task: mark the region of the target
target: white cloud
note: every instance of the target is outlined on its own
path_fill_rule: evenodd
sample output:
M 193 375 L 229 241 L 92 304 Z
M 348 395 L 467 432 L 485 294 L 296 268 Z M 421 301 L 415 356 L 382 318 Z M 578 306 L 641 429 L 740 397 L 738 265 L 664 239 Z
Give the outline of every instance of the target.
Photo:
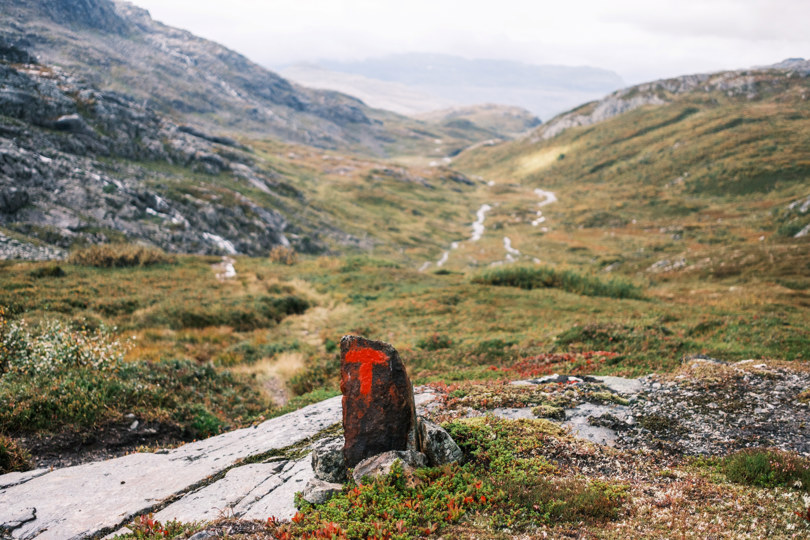
M 408 0 L 229 0 L 134 0 L 134 4 L 147 8 L 156 19 L 222 43 L 263 64 L 273 66 L 321 58 L 338 59 L 359 59 L 397 52 L 436 52 L 483 58 L 504 58 L 527 62 L 598 66 L 615 70 L 630 83 L 667 76 L 772 63 L 790 56 L 810 56 L 810 34 L 805 28 L 810 16 L 810 2 L 799 0 L 601 0 L 536 1 L 520 0 Z

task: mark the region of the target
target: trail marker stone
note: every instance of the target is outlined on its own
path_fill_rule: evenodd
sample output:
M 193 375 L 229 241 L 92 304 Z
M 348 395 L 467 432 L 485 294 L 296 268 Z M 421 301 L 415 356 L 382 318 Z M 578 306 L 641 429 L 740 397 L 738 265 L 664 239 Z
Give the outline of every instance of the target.
M 358 336 L 346 335 L 341 340 L 341 389 L 343 396 L 343 423 L 345 435 L 344 456 L 347 467 L 353 467 L 362 460 L 375 455 L 394 450 L 404 451 L 417 440 L 415 407 L 412 386 L 398 353 L 391 345 L 378 341 L 372 341 Z

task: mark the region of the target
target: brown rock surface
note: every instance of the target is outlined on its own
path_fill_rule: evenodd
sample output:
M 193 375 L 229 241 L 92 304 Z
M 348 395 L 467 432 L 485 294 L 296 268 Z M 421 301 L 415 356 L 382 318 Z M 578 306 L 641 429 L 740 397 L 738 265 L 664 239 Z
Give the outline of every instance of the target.
M 345 435 L 344 455 L 347 467 L 353 467 L 363 459 L 392 450 L 406 450 L 408 443 L 416 440 L 416 419 L 412 385 L 396 350 L 389 344 L 356 336 L 347 335 L 341 339 L 341 390 L 343 394 L 343 423 Z

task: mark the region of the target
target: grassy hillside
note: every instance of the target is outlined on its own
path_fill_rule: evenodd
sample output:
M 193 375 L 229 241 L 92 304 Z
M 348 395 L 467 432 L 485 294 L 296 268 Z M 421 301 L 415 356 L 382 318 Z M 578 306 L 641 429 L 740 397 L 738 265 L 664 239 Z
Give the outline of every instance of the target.
M 543 235 L 524 225 L 522 229 L 533 246 L 543 246 L 549 260 L 566 263 L 573 258 L 596 269 L 605 268 L 658 280 L 746 285 L 739 289 L 766 288 L 773 299 L 785 296 L 804 306 L 808 263 L 806 239 L 793 237 L 810 223 L 805 201 L 810 194 L 810 163 L 806 149 L 810 143 L 810 110 L 807 103 L 808 79 L 761 72 L 750 94 L 697 90 L 677 95 L 660 91 L 668 102 L 662 105 L 649 105 L 587 127 L 573 127 L 546 141 L 537 136 L 495 147 L 485 147 L 458 157 L 453 166 L 505 183 L 553 190 L 562 202 L 543 208 L 553 226 Z M 515 211 L 517 219 L 530 220 L 531 207 Z
M 441 167 L 409 167 L 272 142 L 247 140 L 256 169 L 265 172 L 289 198 L 280 199 L 235 176 L 186 176 L 182 169 L 144 163 L 171 198 L 208 192 L 225 201 L 227 196 L 246 197 L 296 216 L 296 246 L 318 241 L 333 254 L 299 257 L 294 266 L 261 258 L 237 258 L 235 279 L 217 280 L 219 257 L 181 257 L 172 265 L 102 269 L 68 264 L 4 262 L 0 301 L 10 317 L 37 322 L 55 318 L 75 327 L 111 325 L 138 338 L 128 360 L 180 359 L 208 363 L 252 376 L 268 407 L 297 394 L 336 389 L 335 341 L 348 332 L 384 339 L 404 351 L 415 382 L 496 377 L 521 362 L 550 353 L 601 350 L 619 354 L 594 370 L 627 375 L 673 369 L 685 355 L 704 354 L 728 360 L 761 357 L 806 361 L 810 347 L 807 321 L 810 258 L 806 237 L 793 238 L 810 220 L 806 206 L 810 113 L 804 98 L 808 81 L 772 74 L 753 97 L 699 91 L 666 95 L 668 104 L 643 107 L 591 126 L 572 128 L 549 140 L 530 139 L 467 151 L 452 164 L 468 174 Z M 572 370 L 583 360 L 574 356 L 547 369 Z
M 682 358 L 699 354 L 724 360 L 775 359 L 806 369 L 810 348 L 810 257 L 805 229 L 810 221 L 810 114 L 807 79 L 760 71 L 743 92 L 699 88 L 688 91 L 655 90 L 658 102 L 586 126 L 572 127 L 546 140 L 540 132 L 519 141 L 465 151 L 448 168 L 423 166 L 425 159 L 373 160 L 273 142 L 243 139 L 255 167 L 287 195 L 282 199 L 233 174 L 190 175 L 183 168 L 150 162 L 138 166 L 154 174 L 145 178 L 177 199 L 202 191 L 220 201 L 242 196 L 295 216 L 296 246 L 320 242 L 326 251 L 309 253 L 278 249 L 264 257 L 234 257 L 234 277 L 226 277 L 221 257 L 155 255 L 137 266 L 100 268 L 92 256 L 51 263 L 0 262 L 0 373 L 0 449 L 25 463 L 25 447 L 43 464 L 41 449 L 67 440 L 80 449 L 91 432 L 108 434 L 123 450 L 210 435 L 337 393 L 337 341 L 348 332 L 388 341 L 400 351 L 414 384 L 493 383 L 553 373 L 637 375 L 682 372 Z M 763 495 L 778 500 L 791 485 L 737 488 L 728 483 L 741 467 L 718 459 L 674 461 L 653 463 L 642 483 L 608 496 L 607 514 L 585 519 L 596 537 L 623 537 L 608 519 L 618 518 L 654 536 L 670 531 L 667 514 L 683 523 L 694 521 L 695 501 L 745 498 L 745 508 L 756 509 Z M 455 514 L 450 531 L 460 537 L 505 537 L 500 509 L 483 505 Z M 469 424 L 450 423 L 460 439 L 472 446 L 499 429 L 509 441 L 521 423 Z M 501 473 L 471 462 L 459 477 L 494 483 L 494 501 L 509 501 Z M 576 471 L 562 502 L 576 510 L 593 478 Z M 778 531 L 797 510 L 766 503 L 768 528 Z M 553 456 L 560 443 L 579 445 L 560 434 L 544 435 L 537 447 Z M 156 434 L 125 438 L 132 415 L 156 429 Z M 547 503 L 547 485 L 539 485 L 526 510 L 539 512 Z M 743 511 L 717 503 L 714 510 L 725 519 L 743 522 Z M 430 471 L 421 490 L 454 477 L 451 471 Z M 629 471 L 647 456 L 621 453 Z M 484 522 L 459 521 L 463 515 L 488 515 Z M 326 517 L 304 512 L 315 528 Z M 648 496 L 673 486 L 675 496 Z M 747 520 L 739 535 L 761 526 Z

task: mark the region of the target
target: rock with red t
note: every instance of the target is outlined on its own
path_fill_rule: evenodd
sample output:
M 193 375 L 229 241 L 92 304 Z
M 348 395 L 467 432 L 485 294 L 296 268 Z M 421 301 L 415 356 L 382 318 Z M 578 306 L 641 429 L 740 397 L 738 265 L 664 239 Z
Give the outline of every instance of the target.
M 403 451 L 410 447 L 417 447 L 416 419 L 412 385 L 396 350 L 387 343 L 369 340 L 362 337 L 348 335 L 341 338 L 341 389 L 343 396 L 343 424 L 345 435 L 344 453 L 346 466 L 353 467 L 363 459 L 393 450 Z

